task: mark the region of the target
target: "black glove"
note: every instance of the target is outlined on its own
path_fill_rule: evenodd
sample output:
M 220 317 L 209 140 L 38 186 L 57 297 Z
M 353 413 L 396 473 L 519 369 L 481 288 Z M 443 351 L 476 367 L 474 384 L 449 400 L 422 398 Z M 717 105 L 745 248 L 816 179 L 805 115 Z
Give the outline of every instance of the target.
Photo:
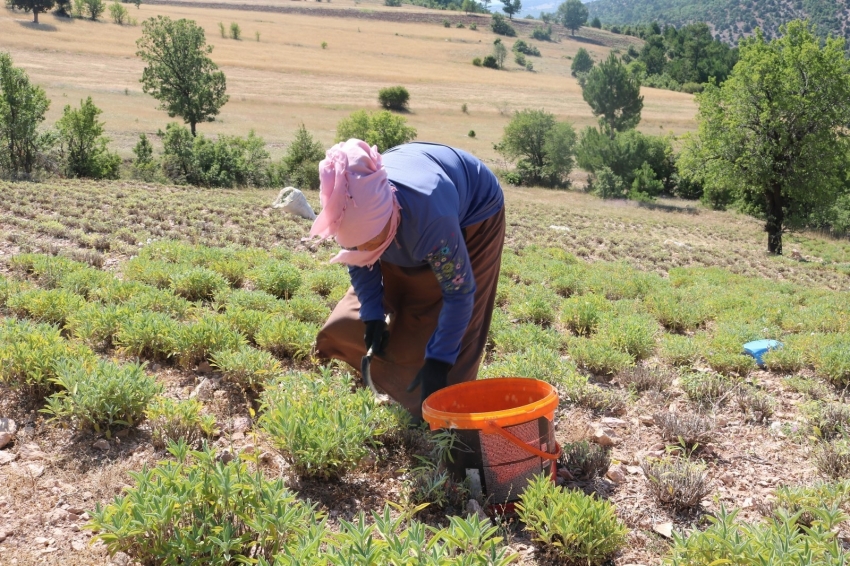
M 448 373 L 454 365 L 442 361 L 426 358 L 425 363 L 407 389 L 408 392 L 411 392 L 421 385 L 421 401 L 423 402 L 433 393 L 447 386 Z
M 364 339 L 367 352 L 371 348 L 374 355 L 382 355 L 388 343 L 389 335 L 386 320 L 380 319 L 378 320 L 365 321 L 365 332 Z

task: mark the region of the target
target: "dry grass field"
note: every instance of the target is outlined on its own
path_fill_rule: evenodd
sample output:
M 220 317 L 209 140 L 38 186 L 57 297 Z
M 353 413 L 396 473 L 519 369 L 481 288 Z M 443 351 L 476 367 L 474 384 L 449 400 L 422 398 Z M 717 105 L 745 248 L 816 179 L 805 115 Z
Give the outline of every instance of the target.
M 599 60 L 610 50 L 601 43 L 623 42 L 625 38 L 594 30 L 586 33 L 592 42 L 575 40 L 562 33 L 559 42 L 537 42 L 543 57 L 531 57 L 536 71 L 531 74 L 510 61 L 505 72 L 472 66 L 471 59 L 489 54 L 494 37 L 483 15 L 477 31 L 430 24 L 143 4 L 139 10 L 131 6 L 131 15 L 140 22 L 157 14 L 196 20 L 206 31 L 208 42 L 216 47 L 212 56 L 226 74 L 230 99 L 215 123 L 200 125 L 202 133 L 244 135 L 252 128 L 279 152 L 301 122 L 324 144 L 332 144 L 336 123 L 356 109 L 377 109 L 377 91 L 383 87 L 402 83 L 411 92 L 411 112 L 406 116 L 423 140 L 453 144 L 493 161 L 497 156 L 492 148 L 514 110 L 541 107 L 580 127 L 595 122 L 575 80 L 570 75 L 570 57 L 583 45 Z M 48 121 L 55 121 L 66 104 L 78 105 L 80 99 L 90 95 L 103 112 L 107 132 L 120 153 L 127 157 L 140 132 L 154 133 L 170 120 L 153 99 L 142 93 L 139 81 L 143 64 L 133 53 L 142 26 L 119 26 L 105 20 L 96 22 L 43 15 L 39 28 L 30 25 L 31 15 L 0 8 L 0 49 L 10 52 L 16 65 L 26 69 L 34 82 L 44 87 L 52 101 Z M 641 129 L 651 133 L 672 132 L 678 134 L 693 128 L 695 107 L 691 95 L 645 88 L 645 105 Z M 244 40 L 236 41 L 220 37 L 218 23 L 239 23 Z M 463 103 L 468 104 L 468 115 L 460 111 Z M 476 130 L 476 138 L 467 137 L 468 130 Z M 311 3 L 320 9 L 328 4 Z M 382 8 L 371 4 L 369 10 Z

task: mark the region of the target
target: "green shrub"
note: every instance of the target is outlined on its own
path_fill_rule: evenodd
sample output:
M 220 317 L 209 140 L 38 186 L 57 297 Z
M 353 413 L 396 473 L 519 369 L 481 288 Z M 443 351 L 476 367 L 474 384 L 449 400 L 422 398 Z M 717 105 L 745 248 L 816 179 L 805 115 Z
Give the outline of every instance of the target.
M 114 339 L 124 321 L 132 316 L 133 310 L 127 307 L 114 305 L 103 305 L 95 303 L 89 303 L 67 318 L 66 328 L 72 336 L 95 350 L 104 351 L 114 346 Z
M 379 103 L 384 108 L 388 110 L 402 111 L 408 108 L 410 94 L 404 86 L 396 86 L 380 89 L 378 96 Z
M 294 297 L 287 302 L 288 311 L 293 319 L 303 322 L 321 325 L 325 322 L 330 314 L 330 310 L 324 301 L 314 295 L 299 295 Z
M 520 501 L 516 506 L 518 517 L 534 535 L 535 539 L 551 547 L 563 558 L 589 565 L 601 565 L 625 545 L 628 530 L 618 519 L 613 504 L 575 490 L 565 490 L 555 485 L 550 478 L 540 475 L 528 484 L 520 497 Z
M 172 277 L 178 272 L 179 267 L 175 264 L 142 256 L 138 256 L 126 262 L 123 268 L 123 273 L 125 280 L 138 282 L 161 289 L 165 289 L 170 287 Z
M 475 57 L 472 61 L 473 65 L 478 67 L 482 66 L 482 59 L 479 57 Z
M 630 355 L 635 360 L 645 359 L 654 354 L 656 347 L 656 336 L 658 332 L 657 322 L 650 316 L 643 314 L 631 314 L 633 315 L 618 316 L 608 315 L 603 318 L 598 331 L 598 340 L 606 342 L 620 351 Z
M 681 458 L 668 458 L 663 459 L 655 458 L 648 458 L 642 461 L 641 465 L 650 491 L 662 505 L 669 506 L 676 510 L 690 509 L 699 506 L 702 500 L 711 493 L 711 486 L 704 464 Z
M 505 19 L 501 14 L 495 13 L 492 16 L 491 27 L 492 31 L 497 34 L 512 37 L 516 36 L 516 31 Z
M 832 395 L 830 389 L 823 383 L 816 379 L 811 379 L 799 376 L 787 377 L 782 380 L 785 386 L 810 398 L 816 400 L 829 399 Z
M 696 530 L 686 537 L 674 532 L 672 549 L 663 562 L 663 566 L 704 566 L 708 564 L 762 564 L 768 555 L 770 564 L 778 566 L 792 566 L 806 564 L 829 566 L 838 566 L 844 561 L 843 552 L 834 533 L 829 532 L 829 520 L 803 531 L 797 527 L 795 515 L 785 516 L 762 523 L 751 524 L 736 521 L 737 510 L 729 512 L 722 506 L 715 516 L 706 515 L 711 524 L 705 531 Z M 826 518 L 823 512 L 819 511 L 821 517 Z
M 90 96 L 82 103 L 79 110 L 72 109 L 70 105 L 65 106 L 62 116 L 56 124 L 59 135 L 59 150 L 62 172 L 65 176 L 101 179 L 118 179 L 121 160 L 116 153 L 110 153 L 107 147 L 109 139 L 103 136 L 103 124 L 96 119 L 103 112 L 93 104 Z
M 12 269 L 35 279 L 39 285 L 47 289 L 56 288 L 64 277 L 70 273 L 87 267 L 85 265 L 61 256 L 52 256 L 41 254 L 19 254 L 14 256 L 9 260 L 9 264 Z
M 58 287 L 64 289 L 88 299 L 90 299 L 93 292 L 102 287 L 107 286 L 116 280 L 114 276 L 110 274 L 97 269 L 89 268 L 80 268 L 68 272 L 61 276 L 58 282 Z
M 407 125 L 406 119 L 401 116 L 397 116 L 386 110 L 370 114 L 362 110 L 353 113 L 348 117 L 339 122 L 336 129 L 336 141 L 339 142 L 354 138 L 362 140 L 371 146 L 375 144 L 380 152 L 411 141 L 415 139 L 417 135 L 416 129 Z
M 137 293 L 128 298 L 124 303 L 124 305 L 136 312 L 153 312 L 165 314 L 178 319 L 182 319 L 190 313 L 193 305 L 188 300 L 177 296 L 169 290 L 155 288 L 146 286 L 137 289 Z
M 644 298 L 644 302 L 648 309 L 664 327 L 672 332 L 681 333 L 696 330 L 705 324 L 709 317 L 707 311 L 698 300 L 682 291 L 674 289 L 660 289 Z
M 545 27 L 537 27 L 533 30 L 531 34 L 531 38 L 536 40 L 543 41 L 551 41 L 552 27 L 550 24 Z
M 556 386 L 561 387 L 578 382 L 583 384 L 587 379 L 579 375 L 574 364 L 566 360 L 562 360 L 558 351 L 547 347 L 542 344 L 535 344 L 528 348 L 496 359 L 481 371 L 481 376 L 489 378 L 496 377 L 527 377 L 541 380 Z
M 285 299 L 289 299 L 300 287 L 302 283 L 302 277 L 299 269 L 284 261 L 270 261 L 257 267 L 249 272 L 248 276 L 258 290 L 264 291 L 278 298 Z
M 537 324 L 547 329 L 556 319 L 556 312 L 553 306 L 557 298 L 554 293 L 541 286 L 516 286 L 511 294 L 508 311 L 510 316 L 520 322 L 527 322 Z
M 620 384 L 629 388 L 630 390 L 639 392 L 650 391 L 662 392 L 668 389 L 676 376 L 663 368 L 654 368 L 643 365 L 639 365 L 621 372 L 617 377 Z
M 62 389 L 49 398 L 43 411 L 56 419 L 68 419 L 80 429 L 91 427 L 98 433 L 103 432 L 109 437 L 114 426 L 132 427 L 144 418 L 144 413 L 151 399 L 160 393 L 162 388 L 153 377 L 145 373 L 143 365 L 134 363 L 121 365 L 107 361 L 67 360 L 57 364 L 56 377 L 52 380 Z
M 203 267 L 196 267 L 175 271 L 171 277 L 170 286 L 175 295 L 181 296 L 190 301 L 209 301 L 218 293 L 229 286 L 227 280 L 217 272 Z
M 621 390 L 613 388 L 606 388 L 580 381 L 574 381 L 566 385 L 565 389 L 568 399 L 577 406 L 590 410 L 597 414 L 621 415 L 625 413 L 629 400 L 628 394 Z
M 823 442 L 816 447 L 814 451 L 814 462 L 819 472 L 824 476 L 831 479 L 846 479 L 850 478 L 850 442 L 845 437 L 831 442 Z
M 203 414 L 203 404 L 196 399 L 178 400 L 160 396 L 151 400 L 145 413 L 151 432 L 152 441 L 155 448 L 160 449 L 164 448 L 168 443 L 182 441 L 191 446 L 198 444 L 202 439 L 210 437 L 215 431 L 216 421 L 214 416 Z
M 293 320 L 283 317 L 270 317 L 257 329 L 254 339 L 257 345 L 261 348 L 268 351 L 279 358 L 288 358 L 299 360 L 309 356 L 319 329 L 314 325 Z
M 318 168 L 318 164 L 325 156 L 325 152 L 321 143 L 314 139 L 302 122 L 297 130 L 293 140 L 288 147 L 286 153 L 272 173 L 274 177 L 273 184 L 278 185 L 288 184 L 301 189 L 318 190 L 320 183 Z
M 580 336 L 588 336 L 594 333 L 597 329 L 602 316 L 610 307 L 609 303 L 603 297 L 593 294 L 569 297 L 561 304 L 561 322 L 571 331 Z
M 843 337 L 834 342 L 823 347 L 817 352 L 814 362 L 815 371 L 820 376 L 839 386 L 845 386 L 850 384 L 850 339 Z
M 606 474 L 611 464 L 610 451 L 596 444 L 592 444 L 585 441 L 564 444 L 560 462 L 569 472 L 575 481 L 591 481 Z
M 736 400 L 739 408 L 749 422 L 764 423 L 775 413 L 776 403 L 771 395 L 754 387 L 744 386 L 737 389 Z
M 721 403 L 728 400 L 727 395 L 732 389 L 733 385 L 732 381 L 727 377 L 723 375 L 714 373 L 687 373 L 681 379 L 681 387 L 692 401 L 704 406 L 709 406 Z
M 195 322 L 187 324 L 181 327 L 177 333 L 175 345 L 175 353 L 181 367 L 188 369 L 203 361 L 208 361 L 215 352 L 238 349 L 246 344 L 246 340 L 242 335 L 232 329 L 218 316 L 206 316 Z
M 167 315 L 156 312 L 139 312 L 123 321 L 114 339 L 115 345 L 122 354 L 152 361 L 165 361 L 173 356 L 176 351 L 180 332 L 180 327 L 179 323 Z
M 278 553 L 297 557 L 295 563 L 308 563 L 310 557 L 317 556 L 326 533 L 324 519 L 309 502 L 304 502 L 285 487 L 284 479 L 268 480 L 258 468 L 252 469 L 239 458 L 226 463 L 219 462 L 214 451 L 206 448 L 201 452 L 191 452 L 182 444 L 169 444 L 168 449 L 177 459 L 160 461 L 153 469 L 130 473 L 135 485 L 127 489 L 111 503 L 103 507 L 98 503 L 86 528 L 97 532 L 95 539 L 104 542 L 110 553 L 125 552 L 142 563 L 158 564 L 186 556 L 185 562 L 221 564 L 260 559 L 272 560 Z
M 231 39 L 236 40 L 241 40 L 241 28 L 237 23 L 233 22 L 230 25 L 230 35 Z
M 255 336 L 257 331 L 270 317 L 275 316 L 265 312 L 237 307 L 230 308 L 221 315 L 221 320 L 233 330 L 239 333 L 249 342 L 255 342 Z
M 228 309 L 235 308 L 249 310 L 259 311 L 267 313 L 284 312 L 286 309 L 286 303 L 280 300 L 275 296 L 263 291 L 255 290 L 251 291 L 242 289 L 224 290 L 216 299 L 216 308 L 220 309 L 223 308 Z
M 68 317 L 82 308 L 86 301 L 82 297 L 64 289 L 52 289 L 48 290 L 33 289 L 20 291 L 7 297 L 6 306 L 10 311 L 20 317 L 27 317 L 39 322 L 53 323 L 61 327 L 65 325 Z
M 497 59 L 492 55 L 488 55 L 483 58 L 482 62 L 482 66 L 485 67 L 495 69 L 499 69 L 499 65 Z
M 339 477 L 358 464 L 370 451 L 383 431 L 379 426 L 384 421 L 383 410 L 370 390 L 361 388 L 352 394 L 351 376 L 335 376 L 327 369 L 318 374 L 292 374 L 277 379 L 268 384 L 262 398 L 262 414 L 259 421 L 261 427 L 269 436 L 271 441 L 299 475 L 329 479 Z
M 715 435 L 714 427 L 712 421 L 697 414 L 688 412 L 676 413 L 662 411 L 653 416 L 654 423 L 659 429 L 662 439 L 668 443 L 674 443 L 688 452 L 690 452 L 711 441 Z
M 149 182 L 155 180 L 157 169 L 159 165 L 154 159 L 153 154 L 153 146 L 144 132 L 139 135 L 139 140 L 132 150 L 136 158 L 133 160 L 132 169 L 134 178 Z
M 109 7 L 109 11 L 114 23 L 122 25 L 129 20 L 129 15 L 127 10 L 120 2 L 114 1 Z
M 350 285 L 350 279 L 344 269 L 334 268 L 330 268 L 316 269 L 312 270 L 305 276 L 303 287 L 315 294 L 325 298 L 341 299 L 344 294 Z
M 699 357 L 699 345 L 693 340 L 687 336 L 673 335 L 664 333 L 661 338 L 659 355 L 662 360 L 671 365 L 685 367 L 692 366 Z
M 515 42 L 512 48 L 512 51 L 526 55 L 533 56 L 540 56 L 540 51 L 536 46 L 529 44 L 523 40 L 520 39 Z
M 567 351 L 575 363 L 596 374 L 605 375 L 613 375 L 620 372 L 629 367 L 634 363 L 631 355 L 621 350 L 612 343 L 606 339 L 600 339 L 595 336 L 591 338 L 573 338 L 567 341 Z
M 234 258 L 220 258 L 212 261 L 208 263 L 207 268 L 223 277 L 229 286 L 236 288 L 241 287 L 245 280 L 246 274 L 249 268 L 248 263 L 240 259 Z
M 844 403 L 828 402 L 815 402 L 802 405 L 802 411 L 806 419 L 806 423 L 812 428 L 813 435 L 822 439 L 828 440 L 839 436 L 843 437 L 850 433 L 850 407 Z
M 576 77 L 587 73 L 594 67 L 594 62 L 588 51 L 581 46 L 576 53 L 571 64 L 571 73 L 573 77 Z
M 500 153 L 510 160 L 516 162 L 516 171 L 522 184 L 560 187 L 569 185 L 569 175 L 574 165 L 573 157 L 577 134 L 570 123 L 557 121 L 554 115 L 544 110 L 526 109 L 516 112 L 510 123 L 505 126 L 502 138 L 496 148 Z
M 810 486 L 783 486 L 776 489 L 773 500 L 770 505 L 771 514 L 777 519 L 796 516 L 796 523 L 809 529 L 824 516 L 817 511 L 824 511 L 828 513 L 836 509 L 844 508 L 850 500 L 850 484 L 847 480 L 838 482 L 816 483 Z
M 557 351 L 560 346 L 561 339 L 556 330 L 550 328 L 544 329 L 536 324 L 522 323 L 516 324 L 498 310 L 491 324 L 490 335 L 490 342 L 497 356 L 523 351 L 533 346 L 538 345 Z
M 57 365 L 65 361 L 75 359 L 85 361 L 95 360 L 95 355 L 89 348 L 71 343 L 63 339 L 57 327 L 49 324 L 38 324 L 27 321 L 0 320 L 0 380 L 9 387 L 36 396 L 44 396 L 55 388 L 54 379 L 57 375 Z
M 268 352 L 245 346 L 238 349 L 218 351 L 213 354 L 211 361 L 212 365 L 220 370 L 224 379 L 246 389 L 257 390 L 273 377 L 279 375 L 282 370 L 280 363 Z

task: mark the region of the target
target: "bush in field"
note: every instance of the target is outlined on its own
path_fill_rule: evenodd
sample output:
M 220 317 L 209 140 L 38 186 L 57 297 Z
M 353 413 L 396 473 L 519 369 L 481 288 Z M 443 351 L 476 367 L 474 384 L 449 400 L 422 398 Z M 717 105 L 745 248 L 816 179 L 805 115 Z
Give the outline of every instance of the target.
M 254 284 L 256 288 L 260 290 L 282 299 L 288 299 L 302 286 L 302 278 L 300 270 L 296 267 L 285 261 L 271 261 L 262 264 L 249 272 L 248 277 Z
M 206 268 L 200 267 L 196 267 L 183 270 L 177 271 L 172 275 L 170 285 L 172 290 L 175 294 L 184 298 L 190 301 L 209 301 L 219 292 L 229 286 L 227 280 L 222 276 L 216 272 Z
M 215 430 L 216 421 L 214 416 L 203 414 L 203 404 L 196 399 L 178 400 L 160 396 L 151 400 L 145 413 L 151 432 L 152 442 L 155 448 L 162 449 L 169 443 L 182 441 L 191 446 L 197 445 L 202 439 L 212 436 Z
M 610 466 L 611 460 L 609 450 L 596 444 L 581 441 L 564 445 L 560 462 L 570 473 L 575 480 L 582 481 L 591 481 L 606 474 Z
M 326 321 L 331 312 L 324 301 L 314 295 L 298 295 L 288 301 L 288 310 L 292 318 L 299 321 L 307 323 L 322 324 Z
M 114 345 L 114 339 L 124 321 L 130 318 L 134 311 L 126 306 L 112 305 L 104 305 L 96 303 L 88 303 L 79 310 L 68 317 L 66 324 L 66 328 L 72 336 L 95 350 L 106 351 Z
M 524 55 L 535 56 L 539 57 L 540 53 L 539 49 L 535 46 L 524 41 L 520 39 L 516 41 L 512 47 L 512 51 L 516 53 L 520 53 Z
M 850 483 L 846 480 L 835 482 L 818 482 L 809 486 L 787 486 L 777 487 L 774 499 L 767 510 L 773 518 L 780 520 L 784 517 L 791 517 L 796 516 L 796 523 L 806 528 L 810 528 L 817 522 L 822 520 L 824 516 L 821 512 L 830 512 L 836 509 L 845 508 L 850 498 Z
M 529 483 L 520 496 L 520 501 L 516 506 L 518 517 L 533 534 L 534 538 L 546 545 L 563 558 L 574 562 L 597 566 L 605 562 L 625 545 L 628 530 L 617 517 L 613 504 L 575 490 L 567 490 L 557 486 L 547 477 L 541 475 Z
M 289 184 L 298 188 L 315 190 L 319 188 L 319 181 L 318 164 L 325 156 L 325 152 L 321 143 L 315 140 L 302 123 L 297 131 L 293 140 L 288 147 L 285 155 L 279 163 L 272 168 L 272 184 L 277 185 Z
M 40 123 L 44 121 L 45 115 L 50 103 L 43 89 L 30 83 L 28 75 L 21 69 L 13 66 L 12 60 L 9 54 L 0 52 L 0 176 L 16 179 L 28 179 L 41 168 L 45 166 L 45 155 L 54 143 L 54 137 L 50 134 L 37 131 Z M 36 23 L 39 10 L 34 8 L 33 12 Z
M 544 328 L 534 323 L 515 323 L 500 311 L 494 312 L 494 317 L 491 325 L 489 342 L 497 355 L 503 355 L 521 352 L 533 346 L 538 345 L 557 351 L 560 347 L 561 340 L 557 330 L 550 328 Z
M 384 420 L 384 410 L 369 389 L 359 389 L 352 393 L 351 376 L 335 376 L 327 369 L 318 374 L 311 375 L 297 374 L 285 376 L 268 383 L 262 398 L 263 408 L 259 422 L 261 427 L 269 436 L 272 442 L 299 475 L 327 479 L 340 477 L 360 462 L 370 451 L 384 431 L 379 427 Z
M 690 373 L 684 375 L 681 380 L 681 387 L 692 401 L 704 406 L 709 406 L 728 401 L 728 393 L 730 393 L 734 385 L 730 379 L 724 375 L 713 373 Z
M 648 458 L 642 461 L 641 465 L 650 491 L 662 505 L 669 506 L 677 510 L 690 509 L 699 506 L 702 500 L 711 493 L 711 487 L 705 465 L 682 458 L 669 458 L 664 459 Z
M 225 312 L 221 314 L 221 320 L 232 329 L 242 335 L 250 342 L 254 342 L 257 331 L 272 315 L 266 312 L 233 306 L 228 308 Z
M 303 359 L 310 355 L 318 329 L 315 325 L 289 319 L 285 317 L 269 317 L 257 330 L 254 337 L 255 341 L 260 348 L 268 351 L 279 358 L 289 358 L 297 360 Z
M 838 565 L 843 561 L 841 545 L 834 533 L 829 531 L 835 524 L 834 516 L 824 510 L 816 509 L 817 523 L 810 529 L 798 529 L 795 515 L 783 515 L 761 523 L 752 524 L 736 521 L 737 510 L 729 512 L 722 506 L 720 511 L 707 517 L 711 524 L 705 531 L 694 530 L 688 537 L 673 532 L 673 546 L 663 563 L 664 566 L 703 566 L 707 564 L 757 564 L 763 561 L 765 556 L 775 557 L 783 564 L 793 565 L 800 564 Z
M 44 290 L 40 289 L 30 289 L 11 295 L 7 298 L 6 305 L 12 312 L 21 317 L 27 317 L 39 322 L 45 322 L 57 324 L 60 328 L 64 326 L 68 317 L 79 310 L 85 304 L 85 300 L 80 296 L 63 289 Z
M 43 411 L 54 418 L 68 420 L 81 429 L 92 427 L 97 433 L 103 432 L 109 437 L 114 426 L 132 427 L 144 418 L 144 413 L 151 399 L 160 393 L 162 389 L 154 377 L 146 374 L 142 364 L 117 364 L 103 360 L 92 362 L 84 360 L 68 360 L 58 364 L 54 381 L 61 390 L 49 398 Z
M 83 10 L 89 17 L 92 21 L 96 21 L 104 12 L 106 9 L 106 4 L 101 0 L 82 0 Z
M 184 368 L 188 369 L 201 362 L 210 360 L 213 354 L 221 351 L 238 349 L 245 345 L 245 339 L 241 334 L 231 329 L 219 316 L 205 316 L 199 320 L 181 327 L 176 336 L 175 349 L 179 364 Z
M 544 27 L 537 27 L 532 31 L 531 35 L 532 39 L 543 41 L 551 41 L 552 29 L 552 25 L 548 25 Z
M 601 338 L 594 336 L 590 338 L 573 338 L 567 341 L 567 350 L 575 363 L 594 373 L 602 375 L 614 375 L 633 365 L 633 357 L 620 349 L 606 338 Z
M 174 355 L 177 345 L 180 329 L 179 323 L 167 315 L 155 312 L 139 312 L 122 323 L 114 339 L 116 345 L 121 353 L 139 358 L 157 361 L 165 361 Z
M 136 158 L 133 161 L 133 176 L 141 180 L 148 181 L 152 181 L 156 176 L 158 165 L 153 156 L 153 147 L 145 133 L 139 135 L 139 140 L 132 150 Z
M 58 328 L 49 324 L 37 324 L 26 321 L 6 320 L 0 323 L 0 381 L 9 387 L 36 396 L 42 396 L 55 389 L 54 379 L 57 375 L 57 365 L 70 360 L 94 361 L 95 355 L 89 348 L 71 343 L 63 339 Z
M 230 25 L 230 38 L 234 40 L 241 40 L 241 28 L 237 23 L 233 22 Z
M 609 303 L 604 298 L 594 294 L 583 295 L 571 297 L 563 302 L 561 308 L 561 322 L 574 333 L 581 336 L 588 336 L 596 331 L 603 315 L 609 308 Z
M 652 317 L 644 314 L 636 314 L 620 316 L 610 314 L 602 318 L 598 333 L 600 340 L 606 342 L 622 352 L 629 354 L 635 360 L 640 360 L 648 358 L 656 351 L 656 337 L 658 333 L 658 325 Z
M 115 24 L 122 25 L 129 21 L 129 15 L 127 10 L 121 3 L 116 1 L 112 3 L 109 7 L 110 16 Z
M 588 74 L 582 89 L 583 98 L 589 104 L 594 115 L 599 118 L 600 125 L 608 136 L 614 132 L 623 132 L 637 126 L 640 120 L 644 97 L 640 95 L 640 82 L 630 75 L 627 69 L 620 59 L 616 54 L 611 53 L 607 60 L 594 67 Z
M 171 444 L 167 448 L 176 459 L 163 460 L 150 470 L 130 473 L 135 483 L 107 506 L 97 505 L 86 528 L 96 531 L 96 539 L 105 543 L 110 553 L 125 552 L 142 563 L 163 563 L 178 556 L 191 557 L 190 561 L 208 564 L 225 564 L 237 559 L 263 560 L 266 565 L 279 553 L 285 552 L 298 563 L 309 563 L 311 558 L 317 556 L 325 534 L 325 522 L 310 503 L 305 503 L 286 488 L 284 479 L 268 480 L 258 468 L 250 469 L 248 463 L 238 458 L 227 463 L 219 462 L 214 451 L 207 448 L 199 452 L 190 451 L 185 443 Z
M 102 111 L 93 104 L 90 96 L 81 105 L 80 109 L 72 109 L 70 105 L 66 106 L 57 124 L 62 174 L 71 177 L 78 177 L 98 179 L 118 179 L 121 160 L 116 153 L 109 152 L 107 145 L 109 140 L 103 134 L 103 123 L 96 120 Z
M 543 110 L 526 109 L 517 112 L 511 121 L 505 128 L 503 136 L 497 147 L 498 151 L 507 158 L 516 162 L 516 170 L 523 184 L 537 184 L 556 187 L 567 185 L 569 176 L 574 164 L 573 156 L 576 139 L 575 131 L 569 123 L 555 121 L 554 115 Z
M 256 136 L 252 130 L 246 138 L 235 136 L 219 136 L 217 140 L 208 139 L 202 135 L 194 136 L 185 127 L 175 123 L 169 123 L 165 132 L 158 132 L 163 140 L 163 156 L 162 165 L 164 174 L 174 182 L 210 187 L 256 186 L 260 187 L 268 185 L 268 153 L 263 139 Z
M 814 461 L 817 468 L 821 475 L 831 479 L 847 479 L 850 475 L 850 442 L 845 438 L 829 442 L 824 442 L 818 445 L 814 451 Z
M 249 390 L 260 390 L 264 384 L 272 378 L 280 374 L 282 370 L 280 363 L 269 352 L 258 350 L 247 346 L 236 349 L 224 350 L 214 353 L 211 360 L 212 365 L 220 370 L 224 379 Z
M 664 411 L 655 414 L 653 418 L 655 425 L 659 428 L 662 439 L 670 443 L 677 444 L 687 451 L 691 451 L 711 441 L 715 435 L 713 423 L 708 419 L 693 413 L 672 413 Z
M 516 36 L 516 30 L 506 21 L 502 15 L 496 13 L 492 15 L 491 28 L 494 33 L 510 37 Z
M 409 92 L 405 87 L 401 86 L 385 87 L 379 91 L 378 98 L 380 105 L 384 108 L 388 110 L 403 111 L 408 109 L 409 99 Z
M 573 77 L 586 75 L 594 66 L 594 62 L 588 51 L 582 47 L 577 52 L 573 59 L 571 66 L 571 73 Z
M 496 69 L 500 68 L 496 58 L 492 55 L 488 55 L 483 58 L 482 66 L 489 68 Z
M 406 119 L 385 110 L 370 114 L 361 110 L 353 113 L 339 122 L 337 126 L 336 142 L 340 142 L 353 138 L 362 140 L 371 146 L 375 145 L 382 152 L 395 146 L 409 142 L 416 138 L 417 134 L 416 129 L 407 125 Z
M 268 313 L 283 312 L 286 308 L 286 303 L 273 295 L 264 291 L 256 290 L 251 291 L 242 289 L 226 290 L 221 298 L 217 298 L 217 302 L 226 309 L 237 308 L 247 310 L 253 310 Z

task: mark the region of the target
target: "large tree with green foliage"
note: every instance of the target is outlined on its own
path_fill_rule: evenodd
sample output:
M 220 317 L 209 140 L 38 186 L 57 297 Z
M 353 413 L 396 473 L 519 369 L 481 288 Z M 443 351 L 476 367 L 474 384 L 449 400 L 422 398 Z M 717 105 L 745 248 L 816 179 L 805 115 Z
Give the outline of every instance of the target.
M 576 132 L 569 123 L 556 121 L 554 115 L 544 110 L 525 109 L 517 112 L 506 127 L 501 141 L 495 148 L 508 159 L 517 161 L 517 172 L 522 183 L 531 185 L 538 184 L 552 186 L 560 186 L 568 184 L 568 176 L 574 165 L 574 151 L 576 140 Z
M 848 154 L 847 128 L 850 121 L 850 68 L 843 40 L 831 38 L 822 42 L 806 22 L 794 21 L 783 27 L 780 38 L 768 42 L 760 32 L 740 44 L 740 59 L 728 80 L 720 87 L 710 84 L 697 99 L 699 103 L 699 131 L 687 141 L 680 162 L 680 170 L 703 183 L 708 199 L 726 194 L 745 211 L 765 220 L 769 254 L 782 254 L 782 234 L 786 228 L 805 223 L 813 211 L 832 205 L 842 182 Z
M 522 7 L 521 0 L 502 0 L 503 6 L 503 11 L 509 15 L 510 20 L 514 14 L 519 13 Z
M 38 127 L 44 120 L 50 101 L 41 87 L 31 84 L 28 76 L 22 69 L 14 67 L 10 54 L 0 52 L 0 172 L 14 179 L 30 177 L 38 165 L 39 157 L 53 144 L 53 138 L 50 134 L 39 132 Z
M 19 9 L 27 12 L 32 11 L 35 25 L 39 23 L 38 17 L 40 13 L 46 12 L 53 8 L 55 4 L 55 0 L 8 0 L 7 4 L 14 9 Z
M 184 19 L 174 21 L 162 15 L 144 21 L 142 28 L 142 37 L 137 40 L 137 56 L 141 57 L 147 65 L 143 71 L 142 82 L 144 91 L 157 98 L 170 117 L 179 116 L 190 125 L 192 135 L 196 135 L 196 123 L 212 121 L 227 101 L 225 76 L 209 57 L 214 47 L 206 45 L 204 30 L 193 21 Z
M 634 127 L 639 123 L 643 106 L 643 97 L 640 93 L 640 82 L 630 74 L 628 70 L 618 57 L 612 53 L 607 60 L 601 63 L 591 70 L 582 89 L 583 98 L 590 106 L 594 115 L 599 117 L 600 124 L 613 136 L 613 132 L 626 130 Z
M 392 147 L 409 142 L 416 138 L 417 132 L 415 128 L 408 126 L 405 118 L 384 110 L 369 115 L 366 111 L 360 110 L 353 113 L 339 122 L 337 126 L 336 142 L 340 142 L 353 138 L 364 140 L 367 144 L 377 146 L 379 151 L 382 152 Z
M 106 178 L 118 178 L 121 160 L 117 154 L 110 152 L 107 147 L 108 139 L 103 134 L 103 123 L 97 120 L 102 111 L 95 106 L 90 96 L 81 105 L 80 109 L 73 109 L 69 104 L 64 108 L 63 115 L 57 123 L 62 161 L 62 172 L 69 177 L 84 177 L 97 179 Z
M 567 0 L 559 5 L 557 12 L 558 18 L 564 26 L 571 31 L 571 35 L 575 36 L 575 32 L 587 23 L 588 17 L 588 8 L 579 0 Z

